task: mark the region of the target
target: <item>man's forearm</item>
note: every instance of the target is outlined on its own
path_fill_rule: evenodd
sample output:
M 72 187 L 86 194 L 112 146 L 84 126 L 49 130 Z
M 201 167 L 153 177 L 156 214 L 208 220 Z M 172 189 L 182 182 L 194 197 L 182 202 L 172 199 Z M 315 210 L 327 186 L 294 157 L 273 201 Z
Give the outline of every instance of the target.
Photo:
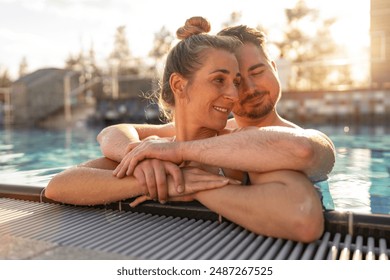
M 317 238 L 322 234 L 323 226 L 322 207 L 318 195 L 313 187 L 310 183 L 301 173 L 290 171 L 279 171 L 260 174 L 259 180 L 252 185 L 246 186 L 235 186 L 229 185 L 225 187 L 197 193 L 194 198 L 213 211 L 255 233 L 274 237 L 285 238 L 303 242 L 311 242 Z
M 166 137 L 170 137 L 174 136 L 175 128 L 173 123 L 167 123 L 169 124 L 157 125 L 133 124 L 123 124 L 113 125 L 105 128 L 98 134 L 97 139 L 100 145 L 101 150 L 104 156 L 108 158 L 117 162 L 120 162 L 124 156 L 127 148 L 130 143 L 138 142 L 146 138 L 151 136 Z
M 332 144 L 324 139 L 321 135 L 313 131 L 281 127 L 269 127 L 257 129 L 258 128 L 230 134 L 196 141 L 192 141 L 181 143 L 181 149 L 184 160 L 194 161 L 215 166 L 252 172 L 266 172 L 283 169 L 301 171 L 314 180 L 325 179 L 327 174 L 332 170 L 335 156 Z

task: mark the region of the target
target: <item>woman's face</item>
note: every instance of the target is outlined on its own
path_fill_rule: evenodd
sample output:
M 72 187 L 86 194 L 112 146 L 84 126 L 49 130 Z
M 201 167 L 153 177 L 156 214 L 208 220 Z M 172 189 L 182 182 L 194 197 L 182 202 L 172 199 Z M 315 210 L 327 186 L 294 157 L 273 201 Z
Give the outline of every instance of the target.
M 224 50 L 210 49 L 204 55 L 205 58 L 201 67 L 194 75 L 192 79 L 186 86 L 185 96 L 186 100 L 184 104 L 187 117 L 187 122 L 190 121 L 197 126 L 207 128 L 218 131 L 222 130 L 226 125 L 227 119 L 235 103 L 238 99 L 238 86 L 240 82 L 239 66 L 235 55 Z

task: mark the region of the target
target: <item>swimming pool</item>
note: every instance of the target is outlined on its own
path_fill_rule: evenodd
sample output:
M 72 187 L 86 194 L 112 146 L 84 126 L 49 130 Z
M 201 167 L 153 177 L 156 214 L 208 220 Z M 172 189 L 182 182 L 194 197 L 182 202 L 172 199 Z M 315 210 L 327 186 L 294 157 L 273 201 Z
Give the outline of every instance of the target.
M 336 146 L 337 154 L 336 164 L 329 178 L 329 189 L 334 201 L 335 209 L 341 211 L 352 211 L 362 213 L 390 214 L 390 127 L 377 126 L 373 127 L 320 127 L 316 128 L 330 136 Z M 95 137 L 100 129 L 83 127 L 79 127 L 63 131 L 36 129 L 0 129 L 0 183 L 43 186 L 57 173 L 70 166 L 101 156 Z
M 364 213 L 369 213 L 390 214 L 390 127 L 379 126 L 367 127 L 358 127 L 338 127 L 340 128 L 322 127 L 320 130 L 330 136 L 335 145 L 337 153 L 336 164 L 330 175 L 329 184 L 330 190 L 335 204 L 336 210 L 347 210 Z

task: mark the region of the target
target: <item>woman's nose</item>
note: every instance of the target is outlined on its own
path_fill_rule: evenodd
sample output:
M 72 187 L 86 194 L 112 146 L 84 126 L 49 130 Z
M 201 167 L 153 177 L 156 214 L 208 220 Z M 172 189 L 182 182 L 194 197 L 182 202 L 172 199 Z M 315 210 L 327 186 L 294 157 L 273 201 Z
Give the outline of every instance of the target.
M 228 88 L 224 95 L 225 98 L 229 99 L 233 102 L 239 101 L 238 100 L 238 88 L 234 84 Z

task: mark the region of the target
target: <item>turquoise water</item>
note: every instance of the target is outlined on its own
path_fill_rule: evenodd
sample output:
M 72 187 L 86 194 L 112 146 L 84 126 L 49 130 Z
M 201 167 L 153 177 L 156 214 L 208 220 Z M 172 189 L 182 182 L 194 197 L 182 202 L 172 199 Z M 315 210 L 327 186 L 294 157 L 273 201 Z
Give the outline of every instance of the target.
M 336 209 L 341 210 L 348 210 L 356 212 L 369 213 L 390 214 L 390 127 L 380 127 L 353 127 L 331 128 L 322 128 L 321 130 L 330 136 L 335 145 L 337 153 L 336 164 L 330 176 L 329 185 Z
M 382 127 L 316 127 L 331 137 L 336 147 L 337 153 L 336 164 L 328 180 L 330 190 L 336 210 L 370 213 L 390 214 L 390 128 Z M 0 183 L 44 186 L 57 173 L 70 166 L 101 156 L 96 140 L 96 136 L 99 130 L 82 127 L 62 131 L 35 129 L 0 129 Z
M 97 129 L 77 128 L 63 131 L 35 129 L 0 129 L 0 183 L 31 185 L 43 186 L 57 173 L 70 166 L 78 164 L 82 162 L 102 156 L 96 141 Z

